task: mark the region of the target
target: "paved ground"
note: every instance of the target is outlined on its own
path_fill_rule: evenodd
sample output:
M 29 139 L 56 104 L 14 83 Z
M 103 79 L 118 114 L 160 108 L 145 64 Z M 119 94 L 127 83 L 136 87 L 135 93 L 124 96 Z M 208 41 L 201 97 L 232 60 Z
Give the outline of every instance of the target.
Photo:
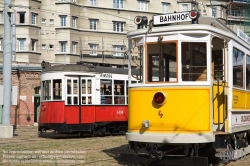
M 76 136 L 69 137 L 57 136 L 52 133 L 48 132 L 44 139 L 37 136 L 37 127 L 32 126 L 30 127 L 19 127 L 15 130 L 13 139 L 0 139 L 0 165 L 7 166 L 11 165 L 18 166 L 34 165 L 38 166 L 41 165 L 45 166 L 56 165 L 60 166 L 63 165 L 76 165 L 99 166 L 116 166 L 125 165 L 130 166 L 149 165 L 153 165 L 148 158 L 142 158 L 134 155 L 128 148 L 128 144 L 126 140 L 124 135 L 117 136 L 95 137 L 88 137 L 80 138 Z M 219 166 L 250 166 L 250 154 L 243 159 L 227 164 L 219 164 Z M 53 138 L 51 138 L 52 134 L 53 134 Z

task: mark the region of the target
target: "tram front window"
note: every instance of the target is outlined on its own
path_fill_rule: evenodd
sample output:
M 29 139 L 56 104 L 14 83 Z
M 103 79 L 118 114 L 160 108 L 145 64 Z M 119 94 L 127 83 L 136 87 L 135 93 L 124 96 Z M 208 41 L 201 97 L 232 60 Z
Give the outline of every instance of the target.
M 53 99 L 56 100 L 60 100 L 62 97 L 62 80 L 60 79 L 55 79 L 57 80 L 52 80 L 53 82 Z
M 51 100 L 51 80 L 45 80 L 47 81 L 43 81 L 42 84 L 42 100 Z
M 112 104 L 112 96 L 113 92 L 111 91 L 113 91 L 112 84 L 112 80 L 108 79 L 101 79 L 101 104 Z
M 176 52 L 177 46 L 177 42 L 170 42 L 166 43 L 162 42 L 164 43 L 158 43 L 148 44 L 147 47 L 147 51 L 148 55 L 147 60 L 148 70 L 147 81 L 150 82 L 177 82 L 177 50 Z
M 125 81 L 123 80 L 114 80 L 114 104 L 125 104 L 125 89 L 124 84 L 125 86 Z
M 182 42 L 181 46 L 181 50 L 182 70 L 182 81 L 206 81 L 207 79 L 207 54 L 206 43 L 204 42 Z

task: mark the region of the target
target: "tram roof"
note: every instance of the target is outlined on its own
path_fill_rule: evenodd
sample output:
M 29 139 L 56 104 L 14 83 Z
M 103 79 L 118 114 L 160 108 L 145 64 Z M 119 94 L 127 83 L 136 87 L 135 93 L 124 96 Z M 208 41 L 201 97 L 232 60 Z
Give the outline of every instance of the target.
M 151 28 L 153 29 L 147 34 L 154 33 L 165 32 L 182 31 L 186 31 L 191 30 L 189 31 L 200 30 L 211 30 L 218 29 L 231 34 L 236 35 L 236 32 L 227 27 L 225 23 L 223 23 L 224 20 L 212 17 L 206 17 L 200 16 L 199 19 L 199 23 L 197 24 L 191 24 L 191 22 L 182 22 L 171 24 L 159 25 Z M 148 30 L 147 27 L 146 29 L 142 29 L 131 31 L 129 31 L 127 35 L 130 36 L 139 35 L 144 33 L 145 35 Z M 178 28 L 175 27 L 177 26 Z M 211 29 L 208 28 L 210 27 Z
M 128 69 L 122 68 L 118 68 L 108 67 L 98 66 L 77 64 L 68 64 L 66 65 L 57 65 L 46 68 L 42 71 L 42 73 L 51 72 L 85 72 L 102 73 L 122 74 L 126 75 L 127 73 L 128 75 Z M 139 74 L 139 71 L 137 70 L 132 70 L 132 74 Z

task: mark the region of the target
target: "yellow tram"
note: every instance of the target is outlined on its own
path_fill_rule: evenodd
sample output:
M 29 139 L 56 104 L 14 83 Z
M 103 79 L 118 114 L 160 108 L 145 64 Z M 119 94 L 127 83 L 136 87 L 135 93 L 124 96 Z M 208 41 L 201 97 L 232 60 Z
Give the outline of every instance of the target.
M 240 30 L 234 31 L 230 29 L 221 21 L 215 18 L 205 17 L 199 17 L 199 12 L 195 11 L 190 12 L 176 13 L 153 16 L 152 20 L 148 21 L 146 17 L 136 17 L 135 22 L 138 26 L 137 30 L 128 32 L 129 45 L 130 53 L 135 47 L 139 49 L 141 60 L 140 66 L 141 72 L 140 82 L 137 84 L 129 84 L 129 100 L 128 104 L 129 108 L 128 129 L 126 136 L 130 146 L 136 153 L 146 153 L 152 158 L 161 159 L 171 156 L 178 156 L 178 160 L 168 160 L 167 164 L 177 164 L 183 162 L 188 165 L 187 157 L 191 159 L 191 166 L 196 158 L 198 163 L 206 162 L 209 155 L 221 157 L 224 151 L 229 159 L 236 159 L 250 152 L 250 148 L 248 145 L 250 138 L 250 38 Z

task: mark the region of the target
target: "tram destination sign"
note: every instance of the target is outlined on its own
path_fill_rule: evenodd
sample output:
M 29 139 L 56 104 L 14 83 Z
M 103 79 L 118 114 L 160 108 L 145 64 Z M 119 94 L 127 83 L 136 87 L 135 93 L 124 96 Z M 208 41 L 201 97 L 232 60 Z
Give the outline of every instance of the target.
M 153 24 L 156 25 L 167 24 L 180 22 L 191 21 L 193 20 L 189 17 L 189 13 L 191 12 L 182 12 L 180 13 L 175 13 L 160 15 L 154 15 L 153 18 Z
M 250 37 L 249 36 L 239 29 L 238 28 L 237 35 L 238 36 L 249 44 L 250 44 Z

